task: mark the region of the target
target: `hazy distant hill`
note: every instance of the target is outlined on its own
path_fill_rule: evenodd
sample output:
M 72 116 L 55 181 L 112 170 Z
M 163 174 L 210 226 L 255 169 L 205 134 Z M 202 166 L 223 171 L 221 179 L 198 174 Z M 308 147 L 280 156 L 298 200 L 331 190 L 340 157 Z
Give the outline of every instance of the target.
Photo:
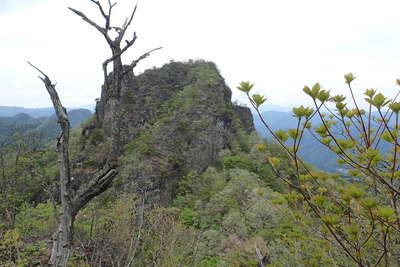
M 21 113 L 13 116 L 7 117 L 0 117 L 0 142 L 4 142 L 8 143 L 13 141 L 13 135 L 17 133 L 24 136 L 32 135 L 41 136 L 41 140 L 40 143 L 46 143 L 56 138 L 60 130 L 57 121 L 56 116 L 54 115 L 43 117 L 36 118 L 32 116 L 25 113 Z M 69 117 L 72 129 L 87 120 L 92 114 L 91 110 L 83 109 L 76 109 L 68 112 Z
M 35 118 L 42 117 L 47 117 L 53 114 L 55 110 L 51 107 L 41 108 L 32 108 L 16 107 L 0 106 L 0 117 L 10 117 L 23 113 Z
M 54 114 L 52 116 L 48 118 L 35 129 L 35 130 L 43 132 L 49 137 L 48 139 L 56 138 L 60 131 L 60 130 L 59 126 L 57 122 L 57 118 Z M 77 126 L 88 119 L 92 114 L 92 112 L 86 109 L 75 109 L 77 110 L 72 110 L 68 112 L 71 128 L 73 128 Z
M 336 155 L 332 152 L 328 150 L 317 141 L 306 131 L 302 140 L 300 152 L 301 157 L 307 162 L 315 166 L 319 169 L 330 172 L 336 172 L 339 170 L 336 159 L 337 159 Z M 297 120 L 293 117 L 291 112 L 267 111 L 262 113 L 263 117 L 272 128 L 274 131 L 279 129 L 286 130 L 292 128 L 296 128 Z M 254 114 L 254 122 L 256 130 L 264 137 L 269 137 L 271 136 L 267 131 L 258 116 Z M 315 127 L 320 124 L 318 120 L 316 119 L 311 121 Z
M 25 133 L 34 130 L 42 124 L 46 119 L 46 117 L 34 118 L 27 114 L 22 113 L 9 117 L 0 117 L 0 140 L 6 140 L 16 133 L 24 134 Z
M 337 164 L 337 155 L 329 150 L 318 142 L 308 131 L 306 131 L 302 140 L 300 151 L 300 154 L 304 160 L 322 170 L 330 172 L 337 172 L 342 169 Z M 279 129 L 286 130 L 292 128 L 296 128 L 297 124 L 297 120 L 293 117 L 292 112 L 268 111 L 262 113 L 263 117 L 268 123 L 274 131 Z M 270 135 L 262 124 L 257 115 L 253 115 L 255 128 L 263 137 L 270 137 Z M 383 153 L 387 153 L 392 148 L 387 142 L 381 142 L 378 147 Z M 313 127 L 320 126 L 322 122 L 316 117 L 311 120 Z M 377 128 L 376 122 L 372 122 L 371 127 L 373 128 Z M 372 116 L 379 117 L 377 113 L 373 111 Z M 394 123 L 394 117 L 391 117 L 390 124 Z
M 39 122 L 45 118 L 46 117 L 38 118 L 34 118 L 28 114 L 24 113 L 20 113 L 11 117 L 0 117 L 0 122 L 8 124 L 12 124 L 19 125 L 31 123 Z
M 0 106 L 0 117 L 12 117 L 19 114 L 26 114 L 34 118 L 47 117 L 48 117 L 55 113 L 53 107 L 35 108 L 14 107 L 12 106 Z M 88 105 L 84 105 L 77 107 L 79 108 L 67 108 L 68 112 L 69 111 L 73 110 L 86 109 L 90 111 L 93 112 L 94 110 L 95 105 L 93 104 L 86 104 Z

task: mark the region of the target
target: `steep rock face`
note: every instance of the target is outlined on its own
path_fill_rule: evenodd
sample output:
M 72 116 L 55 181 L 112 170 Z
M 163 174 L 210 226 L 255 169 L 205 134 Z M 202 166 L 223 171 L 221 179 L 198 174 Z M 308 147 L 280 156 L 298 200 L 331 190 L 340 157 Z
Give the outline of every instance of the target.
M 247 132 L 248 133 L 252 133 L 250 132 L 255 131 L 255 127 L 253 121 L 253 116 L 248 107 L 243 106 L 239 105 L 234 105 L 234 109 L 236 114 L 241 122 L 243 127 Z
M 125 144 L 120 161 L 121 170 L 120 175 L 127 184 L 134 185 L 139 192 L 146 192 L 146 198 L 147 202 L 166 204 L 171 200 L 176 182 L 184 175 L 191 171 L 201 172 L 216 161 L 218 153 L 224 148 L 228 148 L 237 143 L 241 134 L 254 130 L 250 109 L 233 105 L 231 101 L 231 92 L 214 64 L 210 62 L 196 61 L 197 62 L 181 63 L 174 62 L 157 69 L 149 70 L 136 77 L 132 75 L 125 80 L 120 100 L 120 110 L 117 117 L 110 118 L 105 97 L 97 104 L 97 117 L 105 133 L 109 132 L 106 121 L 113 119 L 120 119 L 121 142 Z

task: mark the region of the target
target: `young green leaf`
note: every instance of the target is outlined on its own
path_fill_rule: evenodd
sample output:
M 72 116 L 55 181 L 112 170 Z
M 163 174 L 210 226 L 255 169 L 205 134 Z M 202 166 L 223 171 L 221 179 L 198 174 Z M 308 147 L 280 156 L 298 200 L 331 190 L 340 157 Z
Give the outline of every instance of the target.
M 400 102 L 394 102 L 396 103 L 389 104 L 389 108 L 395 113 L 399 113 L 400 109 Z
M 369 96 L 367 97 L 371 98 L 376 94 L 376 90 L 374 89 L 366 89 L 366 92 L 365 90 L 364 95 Z
M 275 131 L 275 134 L 278 139 L 283 142 L 286 142 L 288 139 L 288 135 L 286 131 L 282 130 L 279 130 Z
M 266 100 L 266 98 L 263 98 L 265 97 L 259 94 L 254 94 L 252 97 L 252 99 L 254 102 L 256 106 L 257 107 L 261 106 Z
M 348 85 L 349 84 L 356 78 L 353 74 L 354 73 L 349 73 L 345 75 L 344 74 L 345 81 Z
M 315 97 L 323 103 L 329 100 L 330 98 L 330 91 L 324 90 L 320 90 L 317 96 Z
M 243 92 L 248 93 L 250 92 L 254 85 L 247 81 L 246 82 L 242 81 L 237 88 L 238 89 Z

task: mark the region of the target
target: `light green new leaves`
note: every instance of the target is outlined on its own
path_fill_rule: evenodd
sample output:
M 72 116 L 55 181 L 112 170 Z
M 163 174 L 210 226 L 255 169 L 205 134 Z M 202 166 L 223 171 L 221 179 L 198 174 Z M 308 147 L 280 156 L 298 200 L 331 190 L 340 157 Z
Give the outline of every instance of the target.
M 250 100 L 257 108 L 261 106 L 267 99 L 263 96 L 259 94 L 254 94 L 251 98 Z M 237 88 L 239 90 L 249 95 L 249 93 L 254 86 L 254 84 L 252 84 L 248 81 L 244 82 L 245 81 L 242 81 Z
M 379 215 L 389 221 L 396 217 L 396 214 L 394 209 L 388 206 L 383 206 L 385 207 L 381 207 L 378 211 L 378 215 Z
M 342 195 L 342 199 L 346 201 L 348 201 L 353 198 L 354 199 L 358 199 L 362 198 L 365 194 L 365 192 L 361 187 L 361 186 L 355 184 L 351 184 L 347 186 L 346 186 Z
M 367 89 L 364 93 L 364 95 L 369 96 L 367 97 L 371 98 L 376 94 L 376 90 L 374 89 Z
M 378 109 L 380 109 L 386 105 L 391 101 L 387 99 L 383 94 L 379 93 L 372 98 L 365 98 L 366 101 L 377 108 Z
M 370 209 L 371 209 L 377 206 L 378 201 L 377 200 L 377 199 L 370 197 L 368 198 L 366 198 L 361 201 L 362 204 L 366 207 Z
M 341 216 L 337 215 L 326 215 L 322 217 L 322 221 L 326 223 L 326 224 L 333 225 L 339 224 L 341 220 Z
M 288 132 L 289 137 L 295 140 L 296 140 L 299 135 L 299 131 L 296 129 L 288 129 L 287 134 Z
M 334 102 L 343 102 L 346 98 L 345 96 L 341 95 L 336 95 L 334 96 L 330 99 Z
M 275 131 L 276 138 L 277 137 L 280 141 L 285 142 L 287 141 L 289 137 L 286 131 L 282 130 L 279 130 Z
M 357 145 L 357 141 L 349 139 L 350 140 L 338 139 L 337 138 L 337 142 L 340 147 L 344 150 L 348 150 L 353 148 Z
M 356 78 L 353 74 L 354 73 L 349 73 L 344 75 L 345 81 L 348 85 L 349 84 Z
M 314 110 L 311 108 L 307 108 L 302 105 L 299 107 L 295 107 L 292 109 L 294 116 L 300 118 L 305 117 L 307 119 L 313 114 Z
M 245 81 L 242 81 L 237 88 L 238 89 L 243 92 L 248 93 L 250 92 L 254 85 L 255 84 L 251 84 L 249 81 L 243 82 Z
M 324 90 L 320 90 L 317 96 L 316 97 L 319 101 L 324 102 L 328 101 L 330 98 L 330 91 Z
M 388 133 L 390 132 L 386 130 L 381 136 L 381 139 L 387 142 L 392 143 L 394 140 L 391 133 Z
M 321 142 L 326 145 L 328 145 L 332 142 L 332 138 L 328 137 L 326 137 L 322 139 Z
M 256 148 L 259 152 L 264 153 L 267 151 L 267 146 L 264 144 L 258 144 L 257 143 Z
M 267 99 L 263 96 L 259 94 L 254 94 L 252 97 L 252 99 L 254 103 L 256 106 L 257 107 L 261 106 Z
M 317 99 L 323 103 L 329 100 L 330 100 L 330 91 L 325 90 L 321 90 L 321 87 L 319 83 L 316 83 L 311 89 L 307 86 L 304 86 L 303 91 L 313 99 Z
M 277 167 L 280 163 L 280 159 L 276 157 L 269 157 L 268 159 L 270 163 L 273 167 Z
M 399 113 L 400 109 L 400 103 L 398 102 L 393 102 L 395 103 L 389 104 L 389 108 L 395 113 Z
M 317 97 L 321 88 L 320 84 L 318 83 L 316 83 L 311 89 L 307 86 L 304 86 L 303 91 L 308 95 L 314 99 Z

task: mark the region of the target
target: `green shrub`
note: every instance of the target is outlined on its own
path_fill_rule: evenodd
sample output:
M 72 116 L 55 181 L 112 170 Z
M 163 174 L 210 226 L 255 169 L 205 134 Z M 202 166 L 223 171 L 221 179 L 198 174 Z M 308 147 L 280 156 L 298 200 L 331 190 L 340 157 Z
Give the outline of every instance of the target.
M 53 204 L 49 201 L 45 203 L 40 203 L 36 206 L 25 203 L 21 206 L 18 213 L 16 217 L 16 228 L 23 238 L 25 240 L 30 240 L 34 239 L 38 237 L 49 236 L 54 232 L 56 225 L 56 219 L 55 219 L 58 215 L 54 209 Z

